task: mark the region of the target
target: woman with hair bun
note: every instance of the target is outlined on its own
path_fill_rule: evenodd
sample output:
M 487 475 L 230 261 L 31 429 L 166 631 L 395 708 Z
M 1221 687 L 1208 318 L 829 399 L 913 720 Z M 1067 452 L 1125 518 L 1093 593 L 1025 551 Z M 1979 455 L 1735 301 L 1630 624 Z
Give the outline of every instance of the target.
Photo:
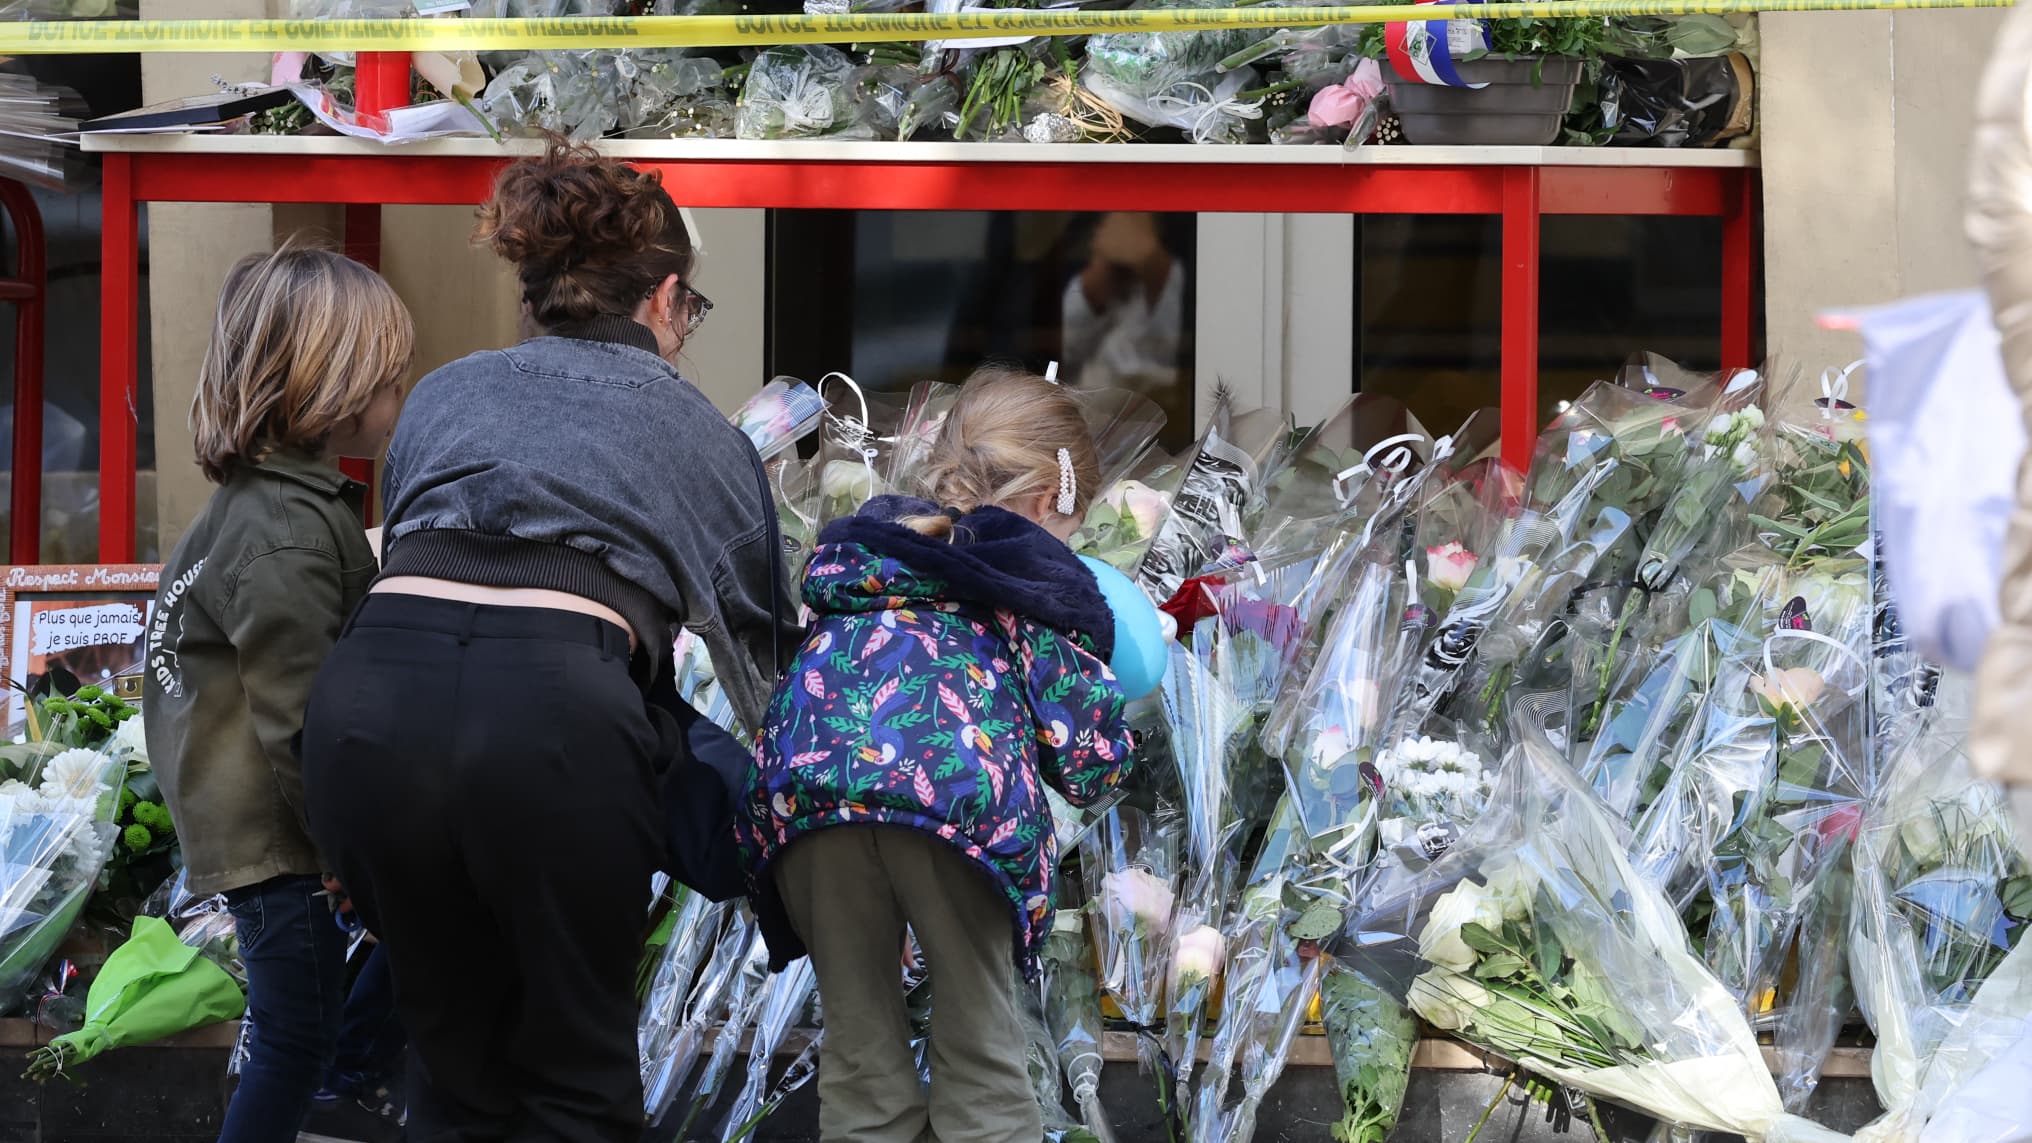
M 367 923 L 387 944 L 401 1013 L 420 1058 L 410 1089 L 409 1139 L 636 1140 L 642 1128 L 634 987 L 649 881 L 665 856 L 658 776 L 681 734 L 670 715 L 672 631 L 679 623 L 702 636 L 739 717 L 757 727 L 772 686 L 776 649 L 796 642 L 762 465 L 749 441 L 672 364 L 711 306 L 693 285 L 697 258 L 681 213 L 655 176 L 555 140 L 544 155 L 508 165 L 481 213 L 476 237 L 517 267 L 532 338 L 510 348 L 472 354 L 426 375 L 411 395 L 386 458 L 383 572 L 318 677 L 301 747 L 313 834 Z

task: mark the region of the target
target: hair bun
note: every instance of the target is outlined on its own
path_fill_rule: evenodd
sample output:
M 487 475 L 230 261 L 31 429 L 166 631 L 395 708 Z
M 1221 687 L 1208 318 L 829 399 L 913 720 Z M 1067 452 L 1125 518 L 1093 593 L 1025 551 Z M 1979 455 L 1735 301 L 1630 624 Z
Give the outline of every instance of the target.
M 583 145 L 552 135 L 543 156 L 520 159 L 502 170 L 489 201 L 482 207 L 475 238 L 518 267 L 525 298 L 545 326 L 607 313 L 628 314 L 645 291 L 671 274 L 688 275 L 693 251 L 679 213 L 655 173 L 639 171 Z

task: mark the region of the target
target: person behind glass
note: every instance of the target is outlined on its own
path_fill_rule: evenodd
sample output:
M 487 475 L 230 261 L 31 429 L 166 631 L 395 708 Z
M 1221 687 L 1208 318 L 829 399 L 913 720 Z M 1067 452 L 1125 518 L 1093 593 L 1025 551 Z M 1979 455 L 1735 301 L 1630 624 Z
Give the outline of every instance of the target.
M 1090 240 L 1088 264 L 1067 284 L 1062 303 L 1063 346 L 1068 374 L 1083 388 L 1122 387 L 1145 390 L 1172 383 L 1180 369 L 1180 344 L 1184 328 L 1185 277 L 1182 266 L 1164 245 L 1156 215 L 1140 212 L 1110 212 L 1103 217 Z
M 334 1050 L 344 1001 L 346 936 L 336 924 L 305 815 L 305 790 L 294 746 L 317 670 L 377 571 L 361 517 L 364 490 L 333 467 L 337 456 L 372 457 L 381 450 L 395 421 L 414 344 L 412 319 L 390 287 L 371 270 L 336 253 L 291 244 L 237 264 L 224 283 L 191 414 L 197 459 L 207 479 L 219 486 L 166 562 L 147 645 L 144 705 L 149 751 L 181 840 L 191 892 L 226 895 L 247 972 L 251 1046 L 219 1138 L 227 1143 L 282 1143 L 295 1139 Z
M 402 1022 L 410 1037 L 409 1139 L 636 1140 L 643 1127 L 634 988 L 651 876 L 665 856 L 658 773 L 676 748 L 671 633 L 679 622 L 701 635 L 739 718 L 759 726 L 779 636 L 787 651 L 798 635 L 772 617 L 792 616 L 760 460 L 747 438 L 671 365 L 709 308 L 694 286 L 695 252 L 680 211 L 656 177 L 554 139 L 544 155 L 508 165 L 480 214 L 477 237 L 515 265 L 535 336 L 507 349 L 476 353 L 434 371 L 417 384 L 386 457 L 383 574 L 341 638 L 313 693 L 302 742 L 313 827 L 367 926 L 385 942 Z
M 929 500 L 884 495 L 822 532 L 803 581 L 803 598 L 818 617 L 775 697 L 761 735 L 742 841 L 775 967 L 808 949 L 828 1022 L 819 1073 L 823 1140 L 1036 1143 L 1044 1130 L 1028 1074 L 1011 957 L 1031 978 L 1052 923 L 1056 844 L 1041 781 L 1053 783 L 1077 806 L 1094 800 L 1126 776 L 1131 748 L 1124 696 L 1105 664 L 1112 651 L 1114 620 L 1093 576 L 1066 546 L 1099 482 L 1098 459 L 1080 407 L 1070 394 L 1034 375 L 987 370 L 968 380 L 922 469 Z M 921 1090 L 898 968 L 907 923 L 925 952 L 934 983 L 930 1092 Z

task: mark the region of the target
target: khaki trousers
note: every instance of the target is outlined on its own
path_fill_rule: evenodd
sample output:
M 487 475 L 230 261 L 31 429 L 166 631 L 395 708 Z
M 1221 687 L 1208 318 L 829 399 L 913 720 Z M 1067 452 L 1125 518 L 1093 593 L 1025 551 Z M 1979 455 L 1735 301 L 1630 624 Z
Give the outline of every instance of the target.
M 809 950 L 819 985 L 825 1028 L 819 1074 L 821 1138 L 827 1143 L 1037 1143 L 1044 1133 L 1025 1058 L 1026 1039 L 1019 1015 L 1011 914 L 1007 903 L 969 859 L 938 838 L 906 827 L 847 825 L 823 829 L 792 844 L 774 864 L 775 882 L 794 928 Z M 931 972 L 930 1090 L 926 1093 L 916 1070 L 901 978 L 906 924 L 915 933 Z

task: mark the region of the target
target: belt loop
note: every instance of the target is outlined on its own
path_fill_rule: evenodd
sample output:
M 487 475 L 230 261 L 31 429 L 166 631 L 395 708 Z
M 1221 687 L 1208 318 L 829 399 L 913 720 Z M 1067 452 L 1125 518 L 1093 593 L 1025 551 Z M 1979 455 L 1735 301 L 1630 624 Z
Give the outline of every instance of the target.
M 458 636 L 458 644 L 463 647 L 470 644 L 476 625 L 480 605 L 468 602 L 465 606 L 465 612 Z

